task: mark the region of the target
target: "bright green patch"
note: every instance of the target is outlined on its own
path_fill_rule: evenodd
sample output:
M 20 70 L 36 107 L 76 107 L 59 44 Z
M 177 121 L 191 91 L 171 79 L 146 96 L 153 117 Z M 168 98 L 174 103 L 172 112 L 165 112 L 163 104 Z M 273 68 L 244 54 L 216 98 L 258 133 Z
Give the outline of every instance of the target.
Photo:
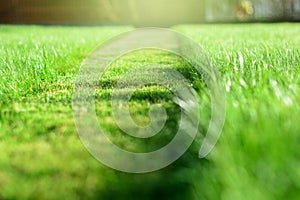
M 128 199 L 137 198 L 152 199 L 156 198 L 183 199 L 300 199 L 300 155 L 299 151 L 300 137 L 300 49 L 300 26 L 296 24 L 254 24 L 252 25 L 195 25 L 177 26 L 173 28 L 195 40 L 209 52 L 220 72 L 227 95 L 227 118 L 221 138 L 211 155 L 207 159 L 199 160 L 197 154 L 202 136 L 200 135 L 187 153 L 172 165 L 158 172 L 141 175 L 134 175 L 117 172 L 104 166 L 97 161 L 85 150 L 78 137 L 72 115 L 72 94 L 73 84 L 82 61 L 99 43 L 114 35 L 132 29 L 128 27 L 48 27 L 22 26 L 0 26 L 0 195 L 0 199 L 22 199 L 26 198 L 47 199 Z M 200 131 L 205 132 L 209 119 L 208 96 L 190 65 L 170 53 L 152 50 L 131 53 L 117 60 L 99 81 L 99 86 L 96 92 L 96 106 L 99 122 L 109 133 L 110 139 L 120 146 L 132 151 L 145 152 L 159 148 L 171 140 L 177 129 L 178 109 L 171 101 L 172 96 L 167 89 L 157 86 L 143 87 L 134 93 L 130 110 L 137 123 L 144 124 L 149 123 L 148 112 L 152 103 L 161 103 L 166 109 L 170 117 L 163 131 L 152 139 L 141 141 L 125 135 L 117 128 L 111 114 L 110 98 L 113 87 L 121 76 L 133 68 L 154 62 L 170 66 L 182 73 L 201 94 L 200 110 L 201 118 Z

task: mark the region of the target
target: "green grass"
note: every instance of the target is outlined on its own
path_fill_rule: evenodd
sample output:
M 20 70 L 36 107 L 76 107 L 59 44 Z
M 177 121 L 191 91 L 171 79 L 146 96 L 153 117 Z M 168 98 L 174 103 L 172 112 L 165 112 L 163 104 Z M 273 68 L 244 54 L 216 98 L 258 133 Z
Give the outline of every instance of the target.
M 184 156 L 170 166 L 157 172 L 140 175 L 121 173 L 106 167 L 94 159 L 83 146 L 78 138 L 72 114 L 72 96 L 73 84 L 82 61 L 100 43 L 108 38 L 134 28 L 130 27 L 47 27 L 25 26 L 0 26 L 0 199 L 135 199 L 139 198 L 150 199 L 156 198 L 179 199 L 300 199 L 300 193 L 300 103 L 300 24 L 267 24 L 227 25 L 181 25 L 173 28 L 195 40 L 208 51 L 220 71 L 227 97 L 227 116 L 222 136 L 212 153 L 206 159 L 198 160 L 197 155 L 201 135 Z M 99 82 L 99 88 L 96 94 L 96 109 L 100 123 L 110 132 L 109 137 L 118 145 L 128 150 L 142 152 L 158 149 L 172 139 L 177 126 L 178 116 L 178 109 L 170 100 L 170 92 L 162 87 L 152 86 L 142 88 L 134 94 L 131 104 L 131 111 L 134 119 L 141 124 L 146 124 L 150 121 L 146 114 L 151 104 L 158 102 L 164 105 L 170 117 L 162 133 L 146 141 L 141 141 L 124 135 L 116 126 L 111 114 L 110 96 L 113 86 L 121 76 L 134 67 L 154 62 L 171 66 L 186 76 L 199 91 L 206 91 L 193 72 L 193 68 L 178 57 L 169 53 L 155 50 L 133 52 L 115 61 Z M 200 131 L 205 132 L 210 115 L 207 105 L 207 93 L 203 92 L 201 104 L 201 122 Z

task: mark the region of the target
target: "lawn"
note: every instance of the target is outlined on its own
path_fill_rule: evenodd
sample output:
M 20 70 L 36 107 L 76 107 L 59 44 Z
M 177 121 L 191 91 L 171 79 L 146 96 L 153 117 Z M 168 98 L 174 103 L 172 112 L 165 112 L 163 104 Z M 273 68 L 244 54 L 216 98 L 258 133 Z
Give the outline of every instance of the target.
M 113 36 L 135 28 L 131 27 L 74 27 L 0 26 L 0 199 L 152 199 L 156 198 L 181 199 L 300 199 L 300 193 L 300 56 L 300 24 L 258 24 L 238 25 L 227 24 L 225 25 L 180 25 L 172 28 L 196 41 L 208 52 L 219 70 L 226 93 L 227 109 L 226 121 L 221 137 L 212 153 L 205 159 L 198 159 L 198 151 L 210 118 L 209 99 L 205 85 L 196 73 L 191 65 L 172 53 L 159 50 L 142 50 L 125 55 L 115 61 L 99 81 L 96 97 L 96 111 L 99 122 L 109 133 L 109 138 L 121 147 L 132 151 L 143 152 L 157 149 L 168 143 L 176 132 L 179 108 L 170 101 L 172 94 L 163 87 L 151 85 L 141 88 L 134 93 L 131 103 L 132 116 L 138 123 L 144 125 L 150 122 L 147 113 L 151 104 L 160 103 L 165 107 L 169 115 L 166 125 L 160 134 L 151 139 L 143 141 L 124 135 L 117 127 L 111 115 L 110 97 L 113 87 L 120 77 L 133 68 L 155 62 L 173 67 L 186 77 L 201 95 L 201 121 L 199 129 L 200 134 L 187 152 L 178 160 L 167 168 L 149 174 L 129 174 L 116 171 L 105 166 L 92 157 L 82 144 L 78 136 L 73 118 L 72 103 L 73 85 L 82 62 L 100 43 Z

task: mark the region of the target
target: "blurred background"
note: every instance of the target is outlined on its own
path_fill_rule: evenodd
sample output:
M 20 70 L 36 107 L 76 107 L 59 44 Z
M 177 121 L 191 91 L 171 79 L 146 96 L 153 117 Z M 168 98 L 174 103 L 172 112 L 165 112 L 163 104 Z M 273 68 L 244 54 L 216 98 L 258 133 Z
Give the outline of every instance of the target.
M 225 22 L 254 22 L 261 21 L 265 22 L 280 21 L 300 21 L 300 0 L 205 0 L 170 0 L 77 0 L 0 0 L 0 23 L 5 24 L 55 24 L 78 25 L 121 25 L 150 26 L 169 26 L 177 24 L 186 23 Z

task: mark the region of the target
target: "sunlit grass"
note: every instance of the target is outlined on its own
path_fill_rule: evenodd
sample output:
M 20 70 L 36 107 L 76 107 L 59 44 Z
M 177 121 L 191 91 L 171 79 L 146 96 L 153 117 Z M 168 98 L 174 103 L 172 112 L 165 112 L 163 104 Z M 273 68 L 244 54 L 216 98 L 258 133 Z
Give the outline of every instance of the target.
M 199 172 L 201 181 L 194 180 L 197 195 L 203 197 L 233 199 L 277 199 L 288 198 L 295 199 L 299 198 L 299 177 L 300 153 L 296 150 L 300 140 L 300 111 L 300 55 L 299 49 L 300 41 L 298 33 L 300 29 L 299 25 L 282 24 L 280 25 L 251 25 L 235 26 L 231 25 L 209 26 L 181 26 L 176 29 L 191 37 L 203 45 L 210 53 L 222 73 L 223 80 L 227 93 L 227 118 L 223 133 L 219 143 L 210 158 L 214 164 Z
M 300 26 L 296 24 L 282 24 L 264 25 L 254 24 L 252 25 L 201 25 L 177 26 L 173 28 L 199 42 L 209 53 L 220 71 L 227 97 L 227 115 L 223 133 L 215 149 L 207 159 L 199 160 L 197 154 L 200 138 L 183 157 L 171 166 L 158 172 L 144 175 L 135 175 L 120 173 L 110 169 L 97 162 L 84 148 L 78 137 L 72 114 L 72 93 L 74 81 L 82 61 L 99 43 L 112 36 L 132 28 L 126 27 L 52 27 L 0 26 L 0 198 L 8 199 L 15 198 L 21 199 L 28 198 L 76 199 L 89 198 L 107 199 L 154 198 L 189 199 L 298 199 L 300 195 L 300 154 L 299 150 L 300 138 L 300 35 Z M 144 51 L 129 54 L 117 60 L 99 82 L 99 87 L 96 93 L 96 109 L 100 124 L 110 133 L 109 137 L 120 146 L 133 151 L 148 151 L 163 146 L 171 139 L 176 130 L 177 110 L 170 100 L 170 92 L 162 87 L 152 86 L 142 88 L 134 94 L 131 104 L 131 110 L 134 119 L 141 124 L 149 122 L 148 111 L 151 104 L 159 102 L 164 105 L 171 116 L 163 133 L 145 143 L 124 135 L 116 126 L 111 114 L 110 100 L 112 89 L 121 75 L 134 67 L 138 67 L 153 61 L 171 66 L 179 71 L 193 83 L 197 82 L 190 66 L 179 58 L 169 53 L 157 51 Z M 201 131 L 205 131 L 210 115 L 205 101 L 201 106 Z

